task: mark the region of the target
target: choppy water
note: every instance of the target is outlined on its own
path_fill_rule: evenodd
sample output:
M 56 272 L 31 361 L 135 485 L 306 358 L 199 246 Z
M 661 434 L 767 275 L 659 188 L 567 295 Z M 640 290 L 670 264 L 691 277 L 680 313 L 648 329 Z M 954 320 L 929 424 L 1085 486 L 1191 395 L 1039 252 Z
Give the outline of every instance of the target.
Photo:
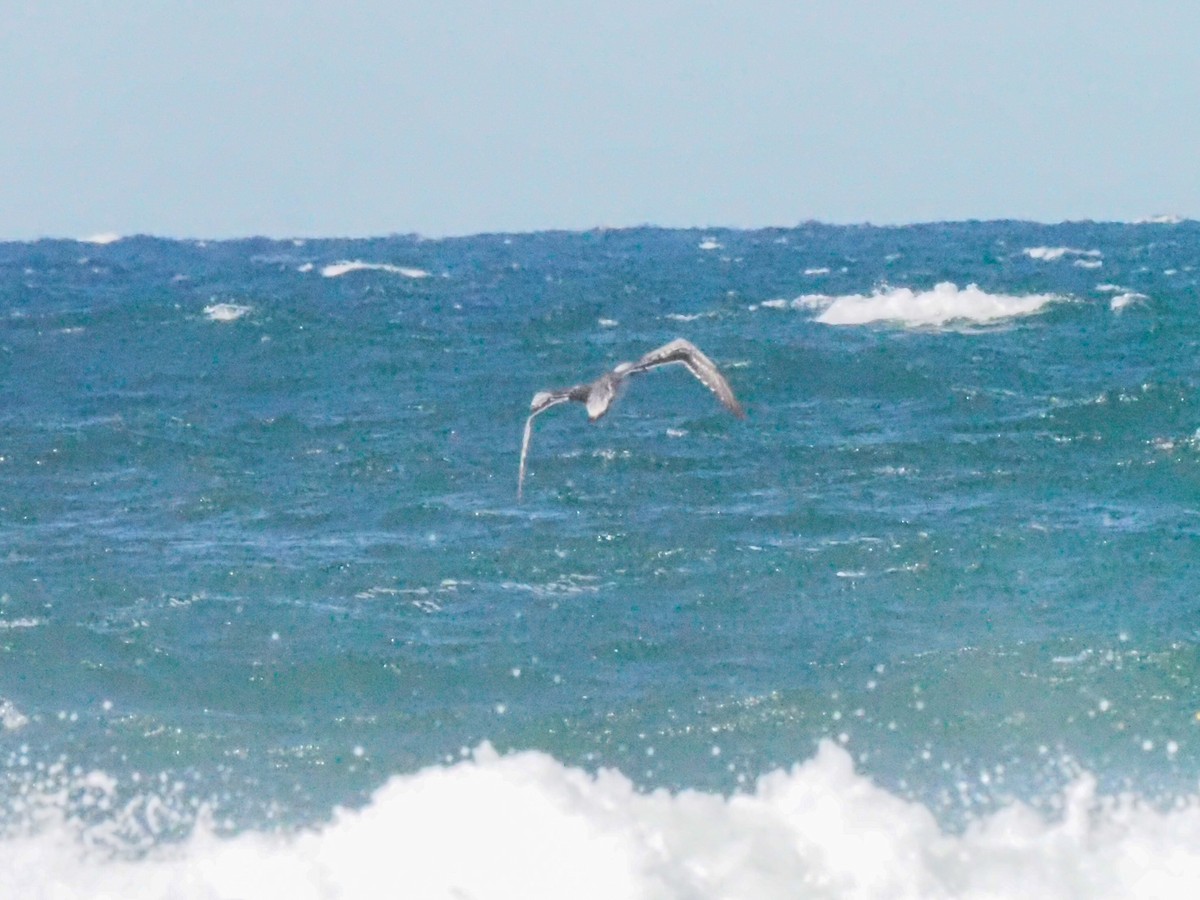
M 145 238 L 0 244 L 0 878 L 5 894 L 28 897 L 409 897 L 1186 896 L 1200 877 L 1200 583 L 1199 224 L 971 223 L 890 228 L 810 226 L 764 231 L 621 230 L 451 239 L 182 242 Z M 749 415 L 738 422 L 679 366 L 645 374 L 595 427 L 572 405 L 537 419 L 524 501 L 516 503 L 517 447 L 532 393 L 590 378 L 681 335 L 721 364 Z

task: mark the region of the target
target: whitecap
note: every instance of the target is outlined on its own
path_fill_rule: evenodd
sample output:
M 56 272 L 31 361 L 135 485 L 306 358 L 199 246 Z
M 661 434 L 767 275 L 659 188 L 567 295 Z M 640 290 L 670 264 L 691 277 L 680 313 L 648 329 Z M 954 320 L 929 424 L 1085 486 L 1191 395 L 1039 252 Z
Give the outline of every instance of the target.
M 1110 302 L 1110 308 L 1115 311 L 1120 310 L 1134 304 L 1142 303 L 1150 299 L 1147 295 L 1136 292 L 1126 292 L 1113 297 Z
M 28 724 L 29 718 L 23 713 L 10 701 L 4 698 L 0 698 L 0 726 L 6 731 L 16 731 Z
M 1032 259 L 1047 261 L 1054 261 L 1067 256 L 1076 256 L 1097 258 L 1102 256 L 1101 250 L 1086 250 L 1067 247 L 1041 247 L 1024 248 L 1023 252 Z
M 352 272 L 369 270 L 386 272 L 416 279 L 428 277 L 429 273 L 422 269 L 383 263 L 371 263 L 358 260 L 354 261 L 342 261 L 324 266 L 321 270 L 321 274 L 326 278 L 338 277 Z
M 829 267 L 811 267 L 804 270 L 804 275 L 809 276 L 814 276 L 827 275 L 831 271 Z
M 252 307 L 230 303 L 216 303 L 205 307 L 203 311 L 209 320 L 217 322 L 234 322 L 252 311 Z
M 618 770 L 587 773 L 534 750 L 501 756 L 486 743 L 462 760 L 390 778 L 360 807 L 337 810 L 326 825 L 298 831 L 251 831 L 224 838 L 203 818 L 186 840 L 135 854 L 104 855 L 89 849 L 86 819 L 63 814 L 30 834 L 6 834 L 1 840 L 0 892 L 11 897 L 237 898 L 296 898 L 468 897 L 509 900 L 537 897 L 616 898 L 973 897 L 1191 897 L 1200 878 L 1200 807 L 1193 801 L 1162 809 L 1131 796 L 1101 798 L 1093 778 L 1083 774 L 1042 805 L 1052 816 L 1017 800 L 971 818 L 963 829 L 944 829 L 926 806 L 891 793 L 856 772 L 848 751 L 825 739 L 809 761 L 764 775 L 750 788 L 727 795 L 699 790 L 642 790 Z M 97 779 L 80 790 L 111 807 L 113 785 Z M 147 799 L 126 815 L 133 827 L 152 820 Z M 370 750 L 354 744 L 355 757 Z
M 122 240 L 122 236 L 116 233 L 108 232 L 104 232 L 77 239 L 79 242 L 100 245 L 107 245 Z
M 714 237 L 705 237 L 698 246 L 699 249 L 709 251 L 721 249 L 723 245 L 718 242 Z
M 931 290 L 915 291 L 907 288 L 881 289 L 870 295 L 804 295 L 787 304 L 783 301 L 765 301 L 761 305 L 770 309 L 789 305 L 794 308 L 820 310 L 814 321 L 831 325 L 859 325 L 880 322 L 894 322 L 909 326 L 943 326 L 951 322 L 987 324 L 1037 313 L 1049 303 L 1062 298 L 1052 294 L 1012 295 L 988 293 L 973 284 L 961 289 L 951 282 L 941 282 Z

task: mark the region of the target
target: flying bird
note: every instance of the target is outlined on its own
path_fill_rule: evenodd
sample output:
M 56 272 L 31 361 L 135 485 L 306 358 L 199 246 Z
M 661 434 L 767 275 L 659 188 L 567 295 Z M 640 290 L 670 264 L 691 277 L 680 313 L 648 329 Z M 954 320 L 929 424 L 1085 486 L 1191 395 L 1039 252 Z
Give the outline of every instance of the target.
M 623 362 L 593 381 L 562 389 L 536 392 L 532 400 L 530 414 L 525 425 L 520 457 L 517 500 L 521 499 L 534 418 L 551 407 L 566 402 L 579 402 L 585 405 L 589 421 L 594 423 L 607 413 L 628 378 L 661 366 L 677 363 L 682 364 L 714 393 L 722 404 L 739 419 L 745 418 L 745 414 L 727 381 L 710 358 L 687 340 L 680 338 L 646 354 L 635 362 Z

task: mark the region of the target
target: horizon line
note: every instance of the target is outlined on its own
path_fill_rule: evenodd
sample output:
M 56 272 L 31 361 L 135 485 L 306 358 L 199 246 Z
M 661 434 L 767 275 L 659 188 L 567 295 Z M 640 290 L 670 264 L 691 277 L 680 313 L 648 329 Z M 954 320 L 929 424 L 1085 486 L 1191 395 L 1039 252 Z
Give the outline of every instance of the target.
M 986 224 L 1008 223 L 1049 227 L 1077 224 L 1106 225 L 1177 225 L 1200 221 L 1190 216 L 1171 214 L 1155 214 L 1134 219 L 1070 218 L 1055 220 L 1015 217 L 973 217 L 919 220 L 901 222 L 835 221 L 811 218 L 788 224 L 750 226 L 709 224 L 703 225 L 663 225 L 646 222 L 629 225 L 595 225 L 581 228 L 553 227 L 522 229 L 483 229 L 476 231 L 425 233 L 418 231 L 367 232 L 354 234 L 333 234 L 297 233 L 287 234 L 245 233 L 220 236 L 175 235 L 141 231 L 126 233 L 103 231 L 86 236 L 51 235 L 47 234 L 24 238 L 0 237 L 0 244 L 51 242 L 72 242 L 100 246 L 139 238 L 179 242 L 214 243 L 259 240 L 281 242 L 375 240 L 405 237 L 425 241 L 455 240 L 488 237 L 513 237 L 552 234 L 581 234 L 646 230 L 689 232 L 729 232 L 788 231 L 808 227 L 894 229 L 939 225 Z

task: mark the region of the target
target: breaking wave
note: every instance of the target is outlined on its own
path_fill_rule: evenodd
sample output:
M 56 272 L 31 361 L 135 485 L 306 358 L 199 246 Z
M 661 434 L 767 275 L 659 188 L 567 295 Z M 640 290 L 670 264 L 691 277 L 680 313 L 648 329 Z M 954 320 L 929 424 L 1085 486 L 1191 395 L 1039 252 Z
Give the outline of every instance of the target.
M 1038 313 L 1048 304 L 1062 298 L 1054 294 L 1011 295 L 988 293 L 972 283 L 963 289 L 950 282 L 938 283 L 932 290 L 917 291 L 907 288 L 893 288 L 881 289 L 869 295 L 804 295 L 792 300 L 769 300 L 760 305 L 769 308 L 788 308 L 818 310 L 816 321 L 831 325 L 859 325 L 880 322 L 892 322 L 910 326 L 943 326 L 953 322 L 986 324 Z
M 1081 257 L 1085 259 L 1076 262 L 1089 262 L 1093 265 L 1100 265 L 1099 259 L 1103 256 L 1101 251 L 1092 249 L 1087 250 L 1068 247 L 1048 247 L 1043 246 L 1025 248 L 1023 252 L 1032 259 L 1044 261 L 1055 261 L 1067 256 Z
M 371 263 L 360 261 L 342 261 L 324 266 L 321 270 L 321 274 L 326 278 L 338 277 L 352 272 L 372 270 L 386 272 L 416 279 L 428 277 L 429 273 L 423 269 L 379 263 Z
M 204 307 L 204 314 L 209 320 L 217 322 L 230 322 L 238 320 L 250 312 L 252 308 L 248 306 L 230 303 L 217 303 Z
M 1135 798 L 1100 798 L 1090 777 L 1080 777 L 1055 798 L 1051 815 L 1017 803 L 971 821 L 961 832 L 946 831 L 927 808 L 889 793 L 855 771 L 848 751 L 826 740 L 808 762 L 762 776 L 751 790 L 727 796 L 695 790 L 642 792 L 621 773 L 605 769 L 593 775 L 534 751 L 501 756 L 485 743 L 468 760 L 390 779 L 362 809 L 338 811 L 322 828 L 290 833 L 249 832 L 223 838 L 201 819 L 184 841 L 154 845 L 144 856 L 98 851 L 83 827 L 66 817 L 1 841 L 0 889 L 5 896 L 32 898 L 287 898 L 293 900 L 394 897 L 447 898 L 769 898 L 1191 897 L 1200 876 L 1200 808 L 1192 800 L 1164 813 Z M 94 805 L 114 788 L 104 775 L 84 776 Z

